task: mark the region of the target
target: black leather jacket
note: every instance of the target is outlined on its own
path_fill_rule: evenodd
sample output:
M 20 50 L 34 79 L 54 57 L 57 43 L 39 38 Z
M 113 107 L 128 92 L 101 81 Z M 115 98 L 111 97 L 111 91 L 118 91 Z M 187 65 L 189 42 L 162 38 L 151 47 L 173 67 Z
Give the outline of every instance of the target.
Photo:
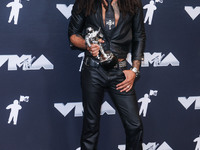
M 105 30 L 103 21 L 102 16 L 102 7 L 100 1 L 96 3 L 96 13 L 90 15 L 86 17 L 84 11 L 84 9 L 81 13 L 77 13 L 78 5 L 78 1 L 76 0 L 72 11 L 72 15 L 70 21 L 68 29 L 68 35 L 69 37 L 74 34 L 78 34 L 83 36 L 84 38 L 85 34 L 85 29 L 88 27 L 92 27 L 96 30 L 98 30 L 101 26 L 101 30 L 104 36 L 105 43 L 103 44 L 104 50 L 111 50 L 119 59 L 121 58 L 125 59 L 126 58 L 129 51 L 132 53 L 132 60 L 141 60 L 143 57 L 143 52 L 145 44 L 145 32 L 143 20 L 143 12 L 142 5 L 140 2 L 141 6 L 137 12 L 134 16 L 126 15 L 125 17 L 121 14 L 117 25 L 113 30 L 112 28 L 111 34 L 107 35 Z M 91 55 L 88 51 L 84 51 L 86 52 L 86 56 Z

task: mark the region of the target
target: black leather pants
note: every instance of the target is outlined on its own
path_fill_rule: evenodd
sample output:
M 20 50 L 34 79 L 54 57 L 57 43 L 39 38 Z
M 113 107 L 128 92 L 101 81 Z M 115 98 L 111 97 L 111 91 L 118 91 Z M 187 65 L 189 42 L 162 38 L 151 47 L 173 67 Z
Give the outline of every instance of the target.
M 126 150 L 142 150 L 142 134 L 143 130 L 141 121 L 138 112 L 138 108 L 137 101 L 135 96 L 134 89 L 133 89 L 128 92 L 122 92 L 122 93 L 118 90 L 116 90 L 116 85 L 124 80 L 125 76 L 120 68 L 113 69 L 106 72 L 101 66 L 87 66 L 84 64 L 82 69 L 81 76 L 81 82 L 83 99 L 84 115 L 83 122 L 83 126 L 81 140 L 81 150 L 97 150 L 97 145 L 99 132 L 100 114 L 100 110 L 103 98 L 104 93 L 104 89 L 107 89 L 118 111 L 124 127 L 126 135 Z

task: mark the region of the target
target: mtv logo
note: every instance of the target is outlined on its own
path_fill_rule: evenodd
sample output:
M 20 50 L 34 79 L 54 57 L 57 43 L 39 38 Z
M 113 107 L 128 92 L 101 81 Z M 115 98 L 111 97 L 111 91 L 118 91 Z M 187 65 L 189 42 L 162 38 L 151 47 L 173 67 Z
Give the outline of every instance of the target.
M 150 90 L 149 95 L 152 96 L 157 96 L 158 92 L 157 90 Z
M 150 52 L 145 52 L 147 53 L 144 53 L 144 59 L 141 63 L 141 67 L 149 67 L 149 64 L 153 64 L 154 67 L 163 67 L 171 65 L 172 66 L 179 66 L 180 64 L 180 63 L 177 59 L 171 52 L 165 57 L 165 54 L 163 54 L 160 52 L 156 52 L 152 54 L 148 53 Z M 132 57 L 131 53 L 128 53 L 128 54 L 126 59 L 128 63 L 132 66 L 132 62 L 131 57 Z
M 174 150 L 165 142 L 164 142 L 159 146 L 160 145 L 155 142 L 149 142 L 148 144 L 142 143 L 143 150 Z M 118 145 L 118 149 L 121 150 L 125 150 L 125 145 Z
M 142 145 L 144 150 L 156 150 L 156 148 L 157 148 L 159 144 L 156 144 L 156 142 L 151 142 L 147 144 L 143 143 Z
M 199 110 L 200 108 L 200 96 L 192 96 L 187 98 L 185 97 L 178 97 L 178 101 L 184 106 L 186 110 L 195 102 L 195 110 Z
M 20 96 L 20 102 L 29 102 L 29 96 Z
M 185 6 L 185 10 L 192 19 L 193 20 L 194 20 L 199 16 L 200 12 L 200 6 L 198 6 L 194 8 L 191 6 Z
M 152 54 L 148 53 L 144 53 L 144 62 L 143 60 L 141 66 L 144 67 L 149 67 L 149 64 L 153 64 L 154 67 L 163 67 L 171 65 L 172 66 L 179 66 L 180 64 L 180 63 L 177 59 L 171 52 L 165 57 L 165 55 L 164 54 L 155 52 L 155 53 Z
M 157 142 L 151 142 L 147 144 L 143 143 L 143 150 L 174 150 L 165 142 L 164 142 L 159 146 L 160 145 L 155 143 Z
M 8 63 L 8 71 L 16 71 L 18 68 L 22 67 L 22 70 L 26 71 L 27 70 L 41 70 L 39 69 L 44 68 L 46 70 L 52 70 L 54 67 L 52 63 L 43 55 L 42 55 L 36 60 L 35 61 L 36 57 L 32 57 L 31 55 L 23 55 L 20 57 L 17 55 L 0 55 L 0 67 L 6 63 L 7 61 Z
M 73 6 L 73 4 L 71 4 L 68 6 L 65 4 L 57 4 L 56 7 L 65 17 L 67 19 L 69 19 L 71 17 L 71 13 Z
M 163 3 L 163 0 L 155 0 L 155 2 L 159 3 L 157 2 L 162 3 Z
M 157 150 L 174 150 L 165 142 L 163 142 L 161 146 L 159 146 Z
M 65 118 L 74 108 L 75 112 L 74 110 L 74 116 L 77 117 L 82 117 L 83 115 L 83 109 L 82 102 L 75 102 L 73 103 L 68 103 L 65 105 L 62 103 L 55 103 L 54 106 Z M 108 115 L 115 115 L 116 113 L 115 109 L 106 101 L 102 104 L 101 109 L 101 115 L 104 115 L 106 113 Z
M 62 103 L 55 103 L 54 106 L 65 118 L 73 109 L 75 109 L 74 114 L 75 117 L 82 117 L 83 115 L 83 109 L 82 102 L 76 102 L 72 103 L 68 103 L 65 105 Z

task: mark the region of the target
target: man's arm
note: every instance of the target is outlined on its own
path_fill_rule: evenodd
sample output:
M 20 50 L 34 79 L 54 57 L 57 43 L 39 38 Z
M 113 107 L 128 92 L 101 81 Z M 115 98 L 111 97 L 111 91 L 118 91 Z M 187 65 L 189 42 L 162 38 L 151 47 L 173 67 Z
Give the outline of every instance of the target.
M 82 10 L 80 13 L 78 9 L 79 7 L 79 1 L 77 0 L 75 2 L 71 13 L 72 13 L 69 24 L 68 29 L 68 37 L 71 43 L 70 42 L 70 46 L 74 46 L 82 49 L 86 49 L 84 38 L 81 36 L 83 31 L 86 19 L 85 12 Z
M 137 68 L 138 66 L 138 62 L 134 63 L 135 60 L 138 60 L 140 63 L 141 59 L 142 61 L 144 57 L 143 52 L 144 52 L 146 36 L 145 31 L 144 25 L 143 12 L 141 0 L 139 0 L 139 6 L 137 11 L 133 19 L 133 24 L 132 28 L 133 32 L 132 47 L 132 57 L 133 65 L 137 65 L 132 67 L 135 67 L 138 69 L 140 68 Z M 139 62 L 139 66 L 140 66 L 140 64 Z
M 132 57 L 133 65 L 132 67 L 137 69 L 137 73 L 139 71 L 140 67 L 141 61 L 143 58 L 143 53 L 145 45 L 145 38 L 146 38 L 144 26 L 143 15 L 143 9 L 141 1 L 139 1 L 140 5 L 137 12 L 134 17 L 133 22 L 133 42 Z M 131 70 L 126 70 L 122 71 L 124 72 L 126 79 L 122 82 L 117 85 L 117 90 L 120 90 L 120 92 L 126 91 L 127 92 L 131 90 L 136 77 L 136 73 Z
M 100 46 L 97 44 L 91 44 L 91 47 L 88 47 L 86 43 L 84 38 L 80 35 L 76 34 L 74 34 L 70 36 L 70 41 L 74 46 L 82 49 L 86 49 L 95 57 L 99 54 Z M 100 43 L 104 43 L 104 41 L 100 39 L 99 41 Z
M 80 35 L 78 34 L 74 34 L 70 36 L 70 41 L 75 47 L 83 49 L 86 49 L 87 47 L 85 43 L 85 39 Z

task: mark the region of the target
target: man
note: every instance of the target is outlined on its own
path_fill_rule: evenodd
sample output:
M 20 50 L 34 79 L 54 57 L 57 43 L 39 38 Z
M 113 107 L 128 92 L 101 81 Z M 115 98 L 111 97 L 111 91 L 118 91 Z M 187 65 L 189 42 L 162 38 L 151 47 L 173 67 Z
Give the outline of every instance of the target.
M 105 89 L 107 89 L 120 115 L 126 134 L 126 150 L 142 150 L 142 131 L 143 133 L 142 124 L 138 112 L 137 99 L 136 101 L 135 92 L 133 86 L 134 81 L 139 72 L 140 62 L 142 60 L 145 41 L 145 34 L 143 20 L 143 14 L 142 5 L 140 0 L 76 0 L 72 12 L 72 16 L 69 25 L 68 32 L 71 44 L 76 47 L 85 51 L 85 57 L 81 73 L 81 82 L 83 101 L 84 112 L 83 125 L 81 140 L 81 150 L 97 150 L 97 145 L 99 132 L 100 110 L 104 92 Z M 96 32 L 100 27 L 104 38 L 98 41 L 102 44 L 104 50 L 106 51 L 110 50 L 117 58 L 118 63 L 110 69 L 106 69 L 99 61 L 98 57 L 100 48 L 100 44 L 92 44 L 88 46 L 85 41 L 86 29 L 91 26 Z M 126 58 L 129 51 L 132 53 L 133 68 L 128 70 L 126 63 Z

